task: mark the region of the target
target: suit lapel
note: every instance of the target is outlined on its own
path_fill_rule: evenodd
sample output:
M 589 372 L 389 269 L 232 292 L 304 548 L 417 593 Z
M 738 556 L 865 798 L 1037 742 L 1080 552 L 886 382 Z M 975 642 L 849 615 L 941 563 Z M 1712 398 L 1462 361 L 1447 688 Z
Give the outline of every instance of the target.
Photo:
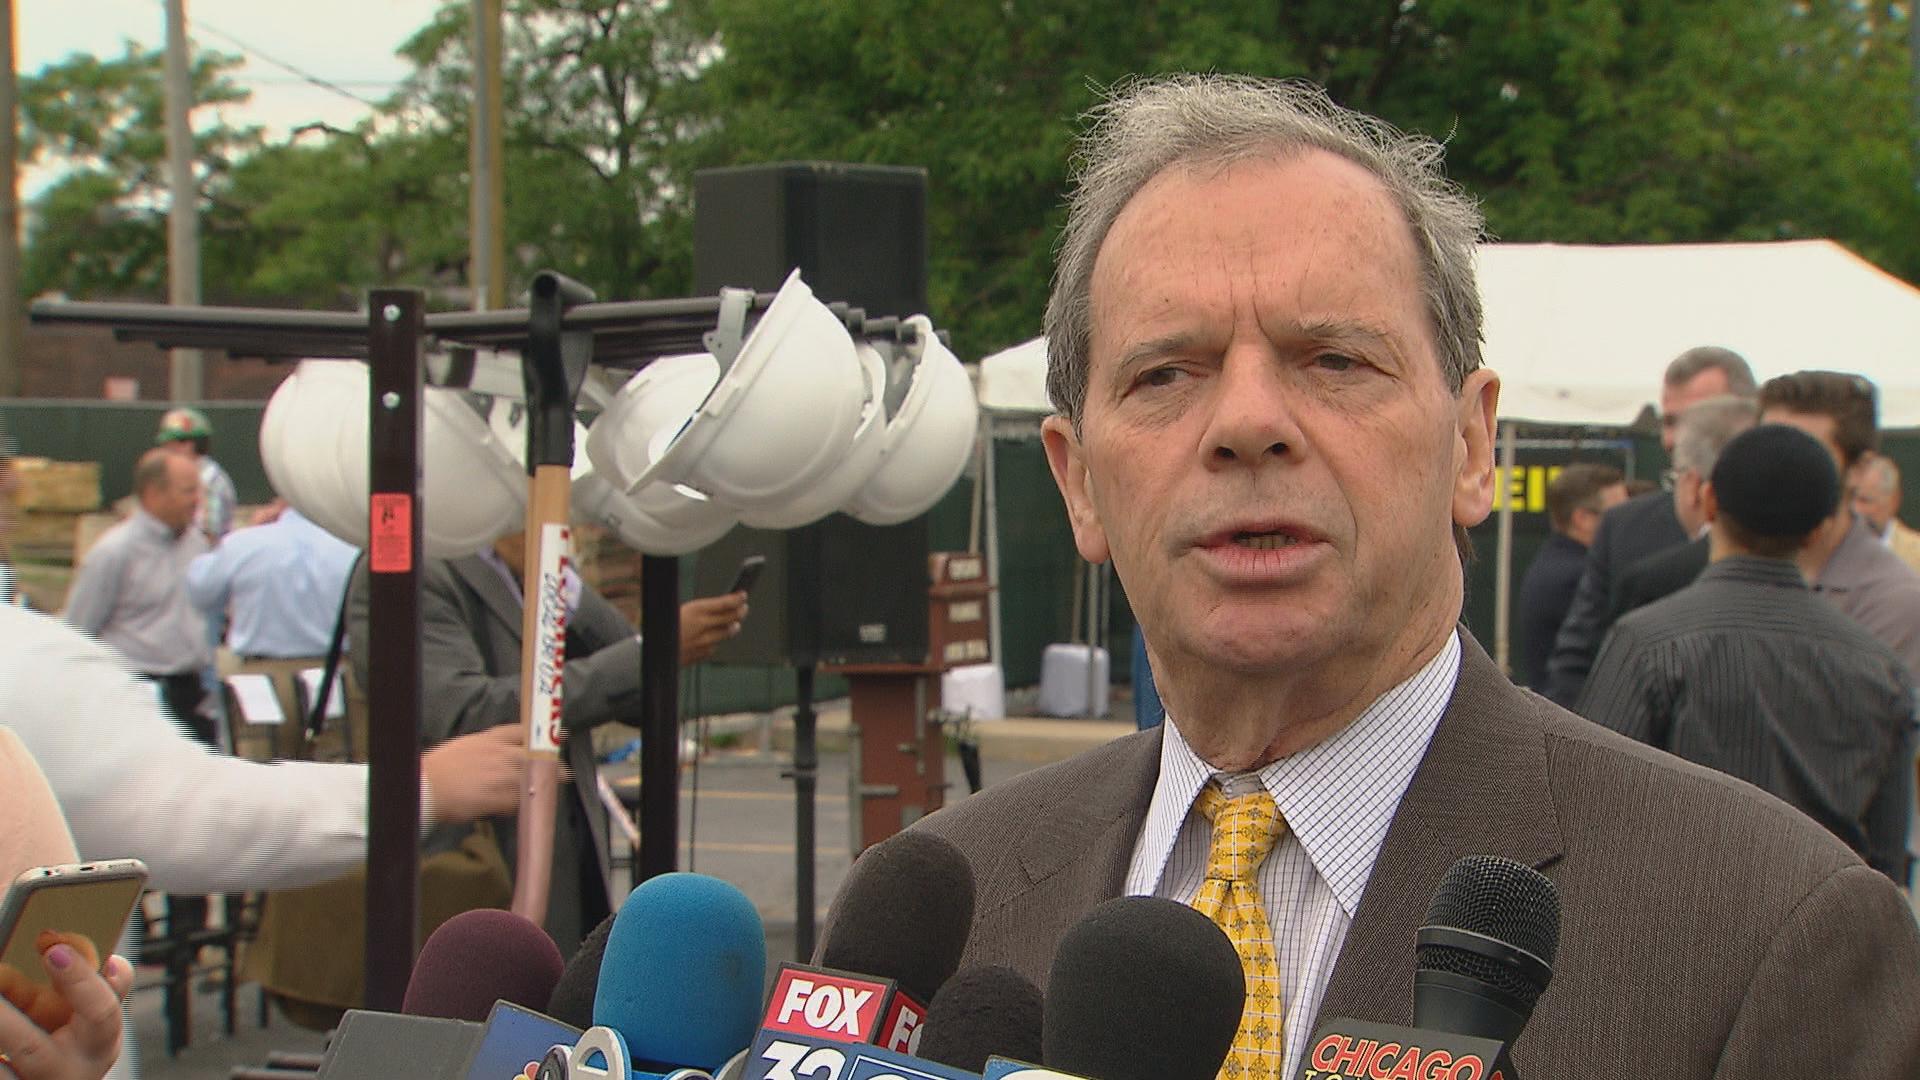
M 1133 849 L 1158 772 L 1160 737 L 1157 730 L 1125 737 L 1089 755 L 1090 760 L 1057 770 L 1048 798 L 1023 809 L 1021 827 L 997 859 L 975 861 L 977 894 L 983 901 L 976 914 L 973 943 L 991 942 L 994 946 L 968 958 L 970 963 L 1011 964 L 1044 989 L 1060 939 L 1092 907 L 1121 893 Z
M 493 639 L 508 645 L 517 656 L 520 646 L 523 616 L 521 604 L 497 570 L 481 557 L 474 555 L 452 560 L 448 564 L 451 571 L 483 604 L 493 619 L 501 625 L 497 628 L 503 636 L 489 635 Z
M 1468 854 L 1498 854 L 1540 869 L 1558 858 L 1562 849 L 1547 769 L 1545 737 L 1538 728 L 1515 720 L 1540 706 L 1502 676 L 1475 640 L 1461 628 L 1462 664 L 1455 692 L 1390 827 L 1338 959 L 1321 1008 L 1321 1015 L 1403 1023 L 1411 1022 L 1414 932 L 1424 919 L 1432 894 L 1453 862 Z
M 1157 778 L 1161 743 L 1160 728 L 1131 737 L 1130 744 L 1119 751 L 1119 760 L 1097 774 L 1084 772 L 1077 783 L 1062 784 L 1047 812 L 1039 815 L 1019 850 L 1019 862 L 1029 884 L 1039 886 L 1058 878 L 1070 888 L 1092 888 L 1103 898 L 1119 895 Z

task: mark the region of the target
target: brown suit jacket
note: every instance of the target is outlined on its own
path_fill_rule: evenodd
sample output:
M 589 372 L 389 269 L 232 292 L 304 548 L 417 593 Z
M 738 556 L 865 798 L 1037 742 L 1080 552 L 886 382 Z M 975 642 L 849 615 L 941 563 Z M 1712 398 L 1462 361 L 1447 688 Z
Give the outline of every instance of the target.
M 1811 820 L 1753 787 L 1617 736 L 1509 683 L 1464 630 L 1462 671 L 1452 700 L 1396 814 L 1330 980 L 1321 1015 L 1411 1023 L 1414 933 L 1445 870 L 1463 854 L 1499 854 L 1533 865 L 1555 881 L 1565 907 L 1553 981 L 1514 1051 L 1522 1074 L 1551 1080 L 1825 1075 L 1909 1080 L 1920 1075 L 1920 933 L 1907 903 L 1892 885 Z M 918 826 L 953 840 L 974 864 L 978 903 L 964 964 L 1010 964 L 1043 987 L 1060 938 L 1096 903 L 1118 895 L 1158 772 L 1157 728 L 1006 782 L 931 816 Z

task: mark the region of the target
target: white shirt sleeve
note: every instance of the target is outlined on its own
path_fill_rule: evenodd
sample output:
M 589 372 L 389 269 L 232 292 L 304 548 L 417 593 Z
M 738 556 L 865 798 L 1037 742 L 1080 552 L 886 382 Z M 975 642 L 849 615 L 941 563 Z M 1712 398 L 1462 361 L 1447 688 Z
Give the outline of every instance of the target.
M 162 714 L 154 690 L 135 679 L 108 650 L 46 615 L 0 608 L 0 723 L 12 729 L 38 761 L 61 805 L 83 860 L 138 857 L 151 869 L 150 887 L 162 891 L 197 893 L 284 889 L 328 880 L 352 869 L 364 859 L 367 830 L 367 769 L 360 765 L 289 762 L 266 765 L 214 754 L 186 736 Z

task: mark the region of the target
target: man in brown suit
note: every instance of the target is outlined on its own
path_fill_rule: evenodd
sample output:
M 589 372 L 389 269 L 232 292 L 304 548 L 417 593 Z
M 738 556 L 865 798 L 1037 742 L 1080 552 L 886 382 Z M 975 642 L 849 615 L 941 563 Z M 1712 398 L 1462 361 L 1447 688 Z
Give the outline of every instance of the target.
M 1410 1023 L 1415 930 L 1444 871 L 1463 854 L 1503 855 L 1536 867 L 1556 882 L 1565 910 L 1553 979 L 1513 1053 L 1522 1074 L 1559 1080 L 1834 1075 L 1885 1078 L 1920 1076 L 1920 933 L 1900 892 L 1814 823 L 1756 789 L 1614 735 L 1510 684 L 1458 623 L 1464 593 L 1457 534 L 1490 512 L 1498 378 L 1480 362 L 1480 305 L 1471 267 L 1480 215 L 1438 172 L 1439 147 L 1338 107 L 1310 87 L 1211 75 L 1133 83 L 1099 111 L 1086 144 L 1047 315 L 1053 416 L 1043 438 L 1082 555 L 1115 564 L 1144 633 L 1170 723 L 968 798 L 918 825 L 953 840 L 972 862 L 979 899 L 965 963 L 1008 963 L 1043 984 L 1062 934 L 1102 899 L 1133 892 L 1191 901 L 1217 870 L 1210 817 L 1220 806 L 1270 798 L 1285 828 L 1250 873 L 1272 937 L 1284 1007 L 1284 1049 L 1257 1074 L 1294 1077 L 1314 1024 L 1332 1016 Z

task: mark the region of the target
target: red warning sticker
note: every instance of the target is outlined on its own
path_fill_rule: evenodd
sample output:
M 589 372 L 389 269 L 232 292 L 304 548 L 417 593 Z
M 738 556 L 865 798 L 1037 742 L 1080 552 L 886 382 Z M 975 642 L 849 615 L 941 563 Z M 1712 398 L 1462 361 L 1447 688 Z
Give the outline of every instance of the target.
M 369 542 L 369 567 L 373 573 L 406 573 L 412 571 L 412 496 L 404 493 L 376 493 L 371 496 Z

